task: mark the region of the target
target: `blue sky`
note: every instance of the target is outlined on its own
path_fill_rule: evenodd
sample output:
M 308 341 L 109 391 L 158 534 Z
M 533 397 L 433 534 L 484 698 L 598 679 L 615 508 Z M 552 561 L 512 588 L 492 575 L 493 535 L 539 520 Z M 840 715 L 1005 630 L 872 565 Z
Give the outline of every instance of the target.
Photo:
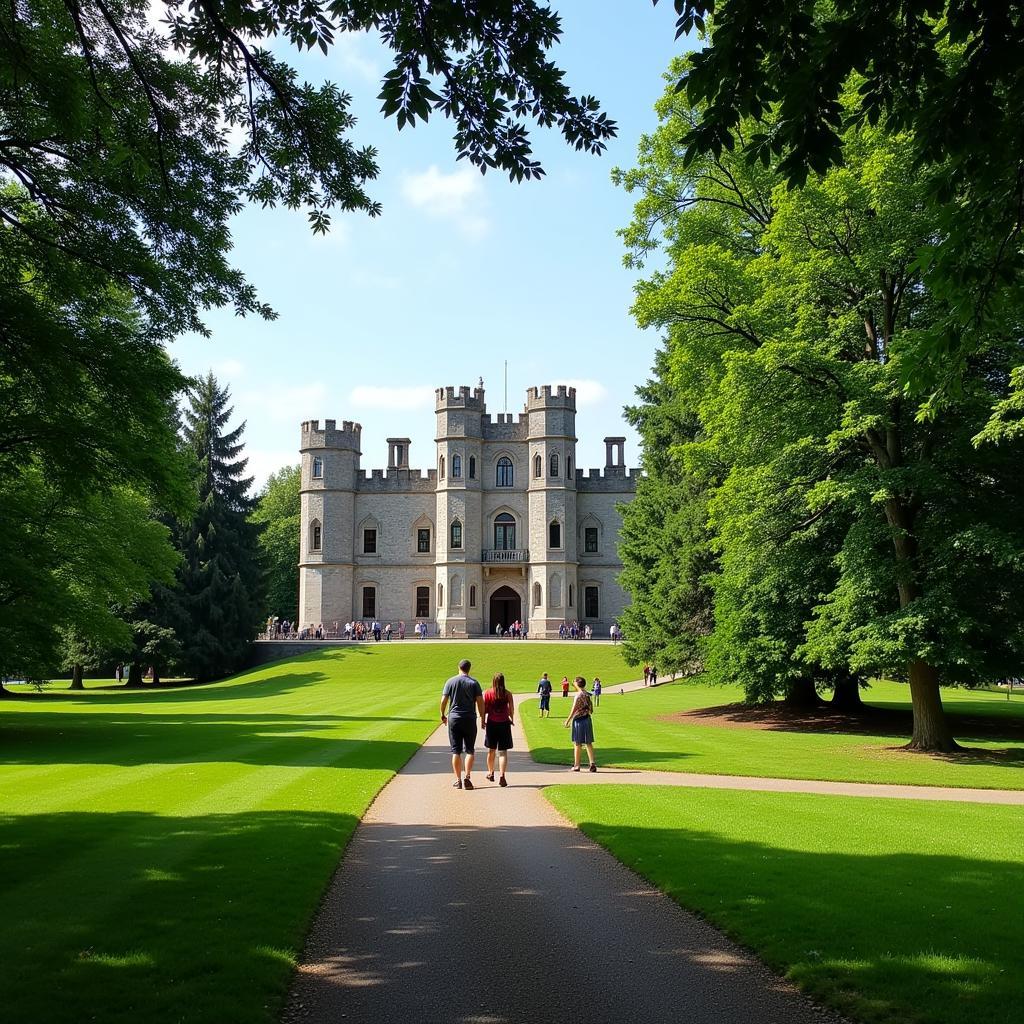
M 313 237 L 302 213 L 250 209 L 234 222 L 235 261 L 280 316 L 275 322 L 236 318 L 227 309 L 207 314 L 213 338 L 182 337 L 171 351 L 187 374 L 215 373 L 232 391 L 236 417 L 247 421 L 245 437 L 257 486 L 276 468 L 298 461 L 299 422 L 312 418 L 355 419 L 363 425 L 363 468 L 386 466 L 386 436 L 412 437 L 411 465 L 433 466 L 433 387 L 485 382 L 489 411 L 503 411 L 503 363 L 508 360 L 508 412 L 521 410 L 527 386 L 565 382 L 578 383 L 578 466 L 604 466 L 603 436 L 625 434 L 627 463 L 639 464 L 636 439 L 621 414 L 648 375 L 658 337 L 638 330 L 629 315 L 634 275 L 622 267 L 622 244 L 615 232 L 630 220 L 631 199 L 609 181 L 613 166 L 632 166 L 639 136 L 654 129 L 653 104 L 664 87 L 663 72 L 684 44 L 674 41 L 674 7 L 645 0 L 552 0 L 563 19 L 563 42 L 552 52 L 574 93 L 593 93 L 619 125 L 619 135 L 601 158 L 575 152 L 556 131 L 533 130 L 533 149 L 548 173 L 539 181 L 517 184 L 455 160 L 451 123 L 441 118 L 402 132 L 378 113 L 379 79 L 388 66 L 386 54 L 371 37 L 342 37 L 329 55 L 288 53 L 303 79 L 332 81 L 353 95 L 354 142 L 377 147 L 380 174 L 369 190 L 385 207 L 380 218 L 338 214 L 329 237 Z

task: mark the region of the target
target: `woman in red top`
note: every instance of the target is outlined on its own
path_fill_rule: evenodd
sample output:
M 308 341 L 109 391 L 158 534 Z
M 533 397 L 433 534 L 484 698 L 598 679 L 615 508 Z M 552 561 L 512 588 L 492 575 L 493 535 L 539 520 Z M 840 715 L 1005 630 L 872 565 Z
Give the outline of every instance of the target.
M 484 694 L 484 715 L 483 722 L 487 752 L 487 780 L 494 782 L 495 755 L 497 751 L 500 771 L 499 786 L 506 787 L 507 751 L 512 748 L 512 726 L 514 718 L 514 707 L 512 695 L 507 691 L 503 674 L 499 673 L 493 677 L 491 689 Z

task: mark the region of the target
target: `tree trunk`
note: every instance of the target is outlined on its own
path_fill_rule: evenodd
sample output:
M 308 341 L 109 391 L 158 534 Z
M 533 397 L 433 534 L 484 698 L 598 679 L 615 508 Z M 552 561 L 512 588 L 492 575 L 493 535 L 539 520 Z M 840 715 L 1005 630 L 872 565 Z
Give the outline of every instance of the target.
M 126 683 L 125 684 L 126 688 L 142 688 L 143 684 L 142 667 L 140 663 L 130 662 Z
M 11 691 L 7 690 L 3 685 L 2 681 L 0 681 L 0 699 L 13 697 L 15 695 Z
M 75 663 L 72 670 L 72 677 L 69 689 L 74 690 L 84 690 L 83 674 L 84 670 L 83 664 Z
M 845 711 L 856 711 L 864 708 L 860 693 L 860 680 L 855 676 L 849 673 L 843 673 L 836 678 L 833 685 L 833 694 L 829 707 Z
M 909 665 L 909 678 L 913 710 L 913 731 L 911 740 L 905 749 L 926 752 L 950 752 L 962 749 L 956 742 L 949 727 L 942 704 L 937 669 L 918 658 Z
M 821 706 L 823 702 L 817 691 L 811 678 L 803 677 L 790 683 L 787 688 L 787 692 L 784 701 L 787 706 L 798 708 L 815 708 Z
M 160 670 L 155 664 L 152 668 L 152 679 L 151 681 L 153 686 L 160 686 Z

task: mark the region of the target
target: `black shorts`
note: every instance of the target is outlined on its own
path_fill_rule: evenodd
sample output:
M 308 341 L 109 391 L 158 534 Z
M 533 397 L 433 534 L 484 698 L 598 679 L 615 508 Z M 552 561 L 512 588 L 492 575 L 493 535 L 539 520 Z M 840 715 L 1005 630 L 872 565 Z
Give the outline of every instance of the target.
M 450 717 L 448 721 L 448 729 L 451 751 L 456 754 L 474 754 L 477 734 L 477 723 L 475 717 L 465 716 Z
M 484 744 L 487 749 L 505 751 L 513 747 L 511 722 L 487 722 L 485 729 L 485 739 Z

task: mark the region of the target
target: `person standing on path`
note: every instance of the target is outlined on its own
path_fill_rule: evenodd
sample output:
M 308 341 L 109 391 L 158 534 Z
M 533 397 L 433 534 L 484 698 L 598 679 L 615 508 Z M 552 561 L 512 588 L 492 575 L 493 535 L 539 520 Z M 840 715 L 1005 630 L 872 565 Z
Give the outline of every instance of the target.
M 459 673 L 446 681 L 443 690 L 440 705 L 441 724 L 447 724 L 452 755 L 452 767 L 455 778 L 453 788 L 472 790 L 471 773 L 474 759 L 477 730 L 476 718 L 485 719 L 483 695 L 479 682 L 469 675 L 471 664 L 469 660 L 463 659 L 459 664 Z M 465 776 L 463 780 L 463 756 L 465 752 Z
M 586 745 L 590 772 L 597 772 L 594 750 L 594 737 L 592 721 L 593 703 L 590 695 L 586 690 L 586 680 L 581 676 L 577 676 L 574 681 L 577 692 L 570 715 L 564 723 L 564 727 L 572 726 L 572 740 L 574 747 L 574 760 L 572 771 L 580 772 L 581 747 Z
M 563 676 L 561 683 L 562 693 L 563 698 L 567 698 L 569 691 L 569 682 L 567 676 Z
M 602 684 L 599 677 L 595 676 L 592 685 L 592 690 L 594 705 L 596 707 L 600 705 L 600 700 L 602 689 Z
M 553 688 L 547 672 L 544 672 L 538 684 L 537 690 L 540 695 L 540 718 L 550 717 L 550 700 Z
M 650 686 L 657 686 L 657 671 L 656 666 L 652 665 L 649 670 L 650 678 Z
M 500 773 L 498 782 L 500 787 L 507 787 L 506 775 L 508 756 L 507 751 L 513 747 L 512 728 L 514 721 L 514 705 L 512 695 L 506 690 L 504 674 L 498 673 L 493 676 L 491 689 L 484 695 L 485 718 L 483 720 L 487 753 L 487 780 L 491 782 L 495 781 L 494 771 L 496 751 Z

